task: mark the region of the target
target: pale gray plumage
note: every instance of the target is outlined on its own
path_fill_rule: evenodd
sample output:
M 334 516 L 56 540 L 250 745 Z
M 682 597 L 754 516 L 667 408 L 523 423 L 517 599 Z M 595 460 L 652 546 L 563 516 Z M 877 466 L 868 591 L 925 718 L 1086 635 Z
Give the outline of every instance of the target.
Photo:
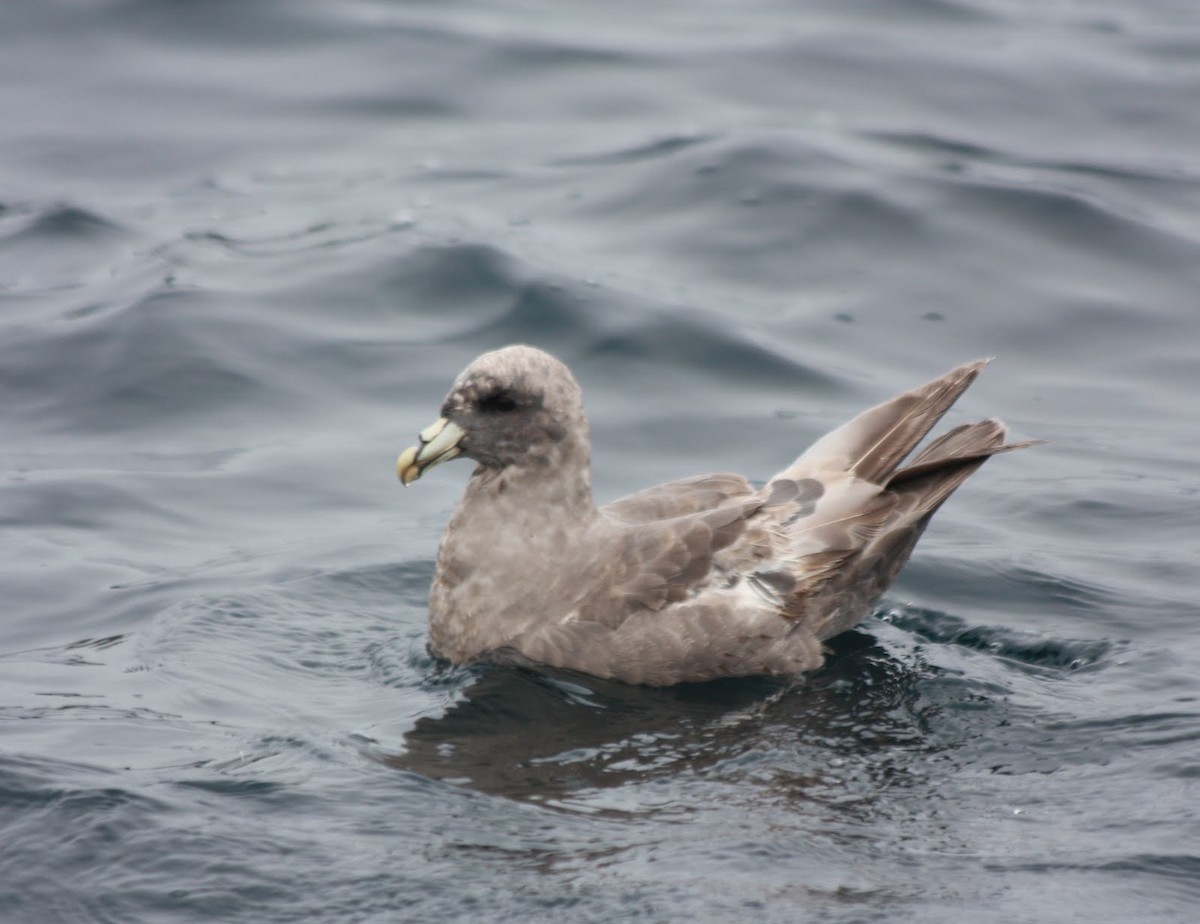
M 406 485 L 434 464 L 462 454 L 478 462 L 441 541 L 430 601 L 430 647 L 435 654 L 458 664 L 480 659 L 508 659 L 570 669 L 625 682 L 663 685 L 728 676 L 798 673 L 822 664 L 822 641 L 854 626 L 898 573 L 935 509 L 990 456 L 1030 443 L 1005 444 L 1006 427 L 994 419 L 962 425 L 930 443 L 906 468 L 898 467 L 987 363 L 971 362 L 861 414 L 824 437 L 759 490 L 738 474 L 707 475 L 663 484 L 597 509 L 592 499 L 589 432 L 579 388 L 565 364 L 529 346 L 511 346 L 479 357 L 458 377 L 442 408 L 442 418 L 397 460 L 398 472 Z

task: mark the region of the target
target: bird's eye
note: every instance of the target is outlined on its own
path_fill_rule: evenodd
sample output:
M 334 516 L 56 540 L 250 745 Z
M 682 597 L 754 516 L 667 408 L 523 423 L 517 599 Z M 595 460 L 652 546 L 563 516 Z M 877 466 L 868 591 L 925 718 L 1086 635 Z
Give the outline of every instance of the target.
M 483 413 L 503 413 L 512 411 L 517 408 L 517 403 L 510 395 L 501 391 L 489 393 L 478 400 L 478 410 Z

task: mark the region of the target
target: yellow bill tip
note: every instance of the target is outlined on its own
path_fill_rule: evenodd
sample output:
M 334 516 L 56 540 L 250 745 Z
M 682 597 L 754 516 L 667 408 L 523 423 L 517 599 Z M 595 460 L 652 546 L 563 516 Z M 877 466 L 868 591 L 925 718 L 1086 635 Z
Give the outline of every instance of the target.
M 420 466 L 416 464 L 416 457 L 421 447 L 415 446 L 405 449 L 399 456 L 396 463 L 396 471 L 399 479 L 405 487 L 409 486 L 412 482 L 419 478 L 422 470 Z
M 465 434 L 463 429 L 448 419 L 441 418 L 419 434 L 419 444 L 403 451 L 397 459 L 396 468 L 397 474 L 402 483 L 407 486 L 420 477 L 424 470 L 457 457 L 463 453 L 459 445 Z

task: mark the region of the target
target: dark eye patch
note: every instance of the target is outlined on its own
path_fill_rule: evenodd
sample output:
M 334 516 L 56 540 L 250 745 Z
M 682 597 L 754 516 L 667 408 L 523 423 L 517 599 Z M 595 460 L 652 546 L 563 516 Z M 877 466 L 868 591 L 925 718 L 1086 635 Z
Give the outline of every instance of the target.
M 511 412 L 517 408 L 517 403 L 509 393 L 502 391 L 494 391 L 480 398 L 477 405 L 479 411 L 486 414 Z

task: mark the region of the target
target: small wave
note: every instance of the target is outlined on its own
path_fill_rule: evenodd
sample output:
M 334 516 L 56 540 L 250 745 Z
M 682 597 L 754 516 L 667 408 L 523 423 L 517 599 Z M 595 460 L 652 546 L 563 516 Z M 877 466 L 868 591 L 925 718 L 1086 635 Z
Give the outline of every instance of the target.
M 326 221 L 313 223 L 294 230 L 256 236 L 234 236 L 216 231 L 193 231 L 185 234 L 185 240 L 195 243 L 215 245 L 240 256 L 257 257 L 273 257 L 307 253 L 318 250 L 346 247 L 377 239 L 398 230 L 408 230 L 415 224 L 411 218 L 400 217 L 390 221 L 369 220 L 351 224 L 343 224 Z
M 1059 160 L 1024 156 L 1010 149 L 984 145 L 961 139 L 920 131 L 867 131 L 862 135 L 887 144 L 950 159 L 947 165 L 961 166 L 962 161 L 988 163 L 1039 171 L 1047 175 L 1072 176 L 1087 176 L 1142 184 L 1148 182 L 1172 186 L 1189 187 L 1196 182 L 1197 177 L 1179 168 L 1158 167 L 1141 162 L 1135 166 L 1098 160 L 1066 159 Z
M 111 311 L 99 322 L 45 330 L 35 339 L 24 339 L 19 349 L 4 347 L 4 381 L 10 388 L 27 393 L 21 403 L 22 412 L 70 432 L 107 432 L 180 425 L 205 417 L 236 417 L 247 408 L 260 420 L 262 403 L 271 391 L 258 370 L 252 371 L 242 362 L 241 349 L 248 338 L 246 328 L 233 321 L 213 318 L 214 297 L 160 287 L 119 310 Z
M 640 317 L 616 332 L 599 336 L 587 347 L 588 358 L 626 363 L 637 362 L 659 364 L 668 363 L 704 372 L 711 378 L 723 378 L 739 385 L 754 383 L 775 385 L 783 389 L 805 389 L 822 395 L 836 392 L 842 384 L 829 374 L 784 355 L 776 349 L 750 340 L 745 334 L 695 312 L 686 314 L 663 312 L 660 316 Z
M 50 237 L 93 237 L 127 233 L 119 224 L 85 208 L 72 205 L 61 205 L 40 214 L 35 221 L 27 227 L 26 233 L 33 235 L 44 235 Z
M 686 135 L 672 135 L 607 151 L 569 156 L 550 161 L 550 166 L 594 166 L 617 165 L 670 157 L 681 151 L 706 144 L 717 139 L 720 135 L 713 133 L 699 133 Z
M 76 819 L 94 811 L 104 811 L 134 806 L 150 809 L 161 807 L 161 803 L 149 797 L 112 785 L 118 778 L 115 774 L 86 764 L 48 758 L 6 755 L 0 763 L 0 803 L 11 809 L 17 807 L 50 809 Z
M 536 282 L 534 272 L 500 248 L 480 243 L 419 244 L 402 252 L 373 252 L 345 272 L 325 274 L 316 279 L 304 278 L 294 291 L 285 288 L 283 295 L 291 302 L 311 306 L 311 323 L 319 329 L 328 329 L 330 337 L 344 338 L 358 326 L 377 337 L 381 316 L 394 319 L 392 326 L 397 343 L 417 346 L 453 342 L 505 327 L 518 328 L 521 335 L 531 336 L 520 312 L 537 309 L 537 293 L 547 291 Z M 525 322 L 536 326 L 543 320 L 569 315 L 564 306 L 553 305 Z M 328 305 L 343 306 L 335 318 L 329 316 Z M 531 306 L 522 307 L 522 298 L 533 301 Z M 450 376 L 458 370 L 445 370 Z
M 1088 720 L 1084 719 L 1052 723 L 1047 726 L 1053 730 L 1080 740 L 1111 741 L 1119 740 L 1123 751 L 1142 748 L 1154 748 L 1158 754 L 1167 754 L 1173 745 L 1187 745 L 1200 740 L 1200 716 L 1197 712 L 1179 710 L 1142 712 Z
M 1162 898 L 1173 889 L 1178 890 L 1180 898 L 1194 903 L 1196 884 L 1200 879 L 1200 855 L 1181 853 L 1132 853 L 1115 859 L 1073 862 L 1051 860 L 1042 862 L 994 864 L 999 869 L 1054 875 L 1057 880 L 1070 873 L 1119 873 L 1125 878 L 1133 876 L 1150 878 L 1144 888 L 1152 889 L 1156 897 Z M 1141 920 L 1169 920 L 1149 914 Z
M 1158 224 L 1148 222 L 1145 216 L 1110 199 L 1052 180 L 1020 182 L 1000 177 L 956 177 L 948 181 L 951 199 L 946 214 L 987 214 L 993 222 L 1008 221 L 1018 228 L 1026 239 L 1054 241 L 1062 258 L 1071 255 L 1080 260 L 1095 260 L 1100 253 L 1141 271 L 1175 272 L 1195 266 L 1195 243 L 1187 236 L 1171 232 Z
M 256 801 L 268 797 L 286 795 L 291 787 L 270 781 L 250 779 L 230 779 L 217 777 L 212 779 L 180 780 L 175 785 L 183 788 L 194 789 L 217 795 L 238 798 L 245 797 Z M 218 769 L 208 764 L 208 770 Z
M 111 275 L 113 265 L 129 257 L 135 236 L 116 222 L 100 214 L 72 204 L 57 204 L 43 209 L 27 207 L 13 208 L 0 216 L 0 288 L 25 294 L 70 290 L 85 283 L 106 280 Z
M 184 601 L 161 614 L 151 629 L 137 636 L 139 657 L 158 671 L 189 676 L 223 678 L 222 685 L 237 696 L 253 699 L 262 698 L 255 690 L 265 674 L 285 678 L 308 677 L 311 682 L 337 684 L 352 676 L 391 687 L 422 685 L 426 663 L 412 664 L 411 651 L 423 648 L 425 601 L 433 564 L 425 561 L 402 565 L 376 566 L 311 575 L 279 585 L 247 589 L 240 593 Z
M 883 620 L 934 643 L 956 645 L 988 653 L 1030 667 L 1073 671 L 1100 665 L 1112 650 L 1112 643 L 1103 640 L 1089 641 L 1058 639 L 998 627 L 972 626 L 960 617 L 930 609 L 908 606 L 888 608 L 877 616 Z

